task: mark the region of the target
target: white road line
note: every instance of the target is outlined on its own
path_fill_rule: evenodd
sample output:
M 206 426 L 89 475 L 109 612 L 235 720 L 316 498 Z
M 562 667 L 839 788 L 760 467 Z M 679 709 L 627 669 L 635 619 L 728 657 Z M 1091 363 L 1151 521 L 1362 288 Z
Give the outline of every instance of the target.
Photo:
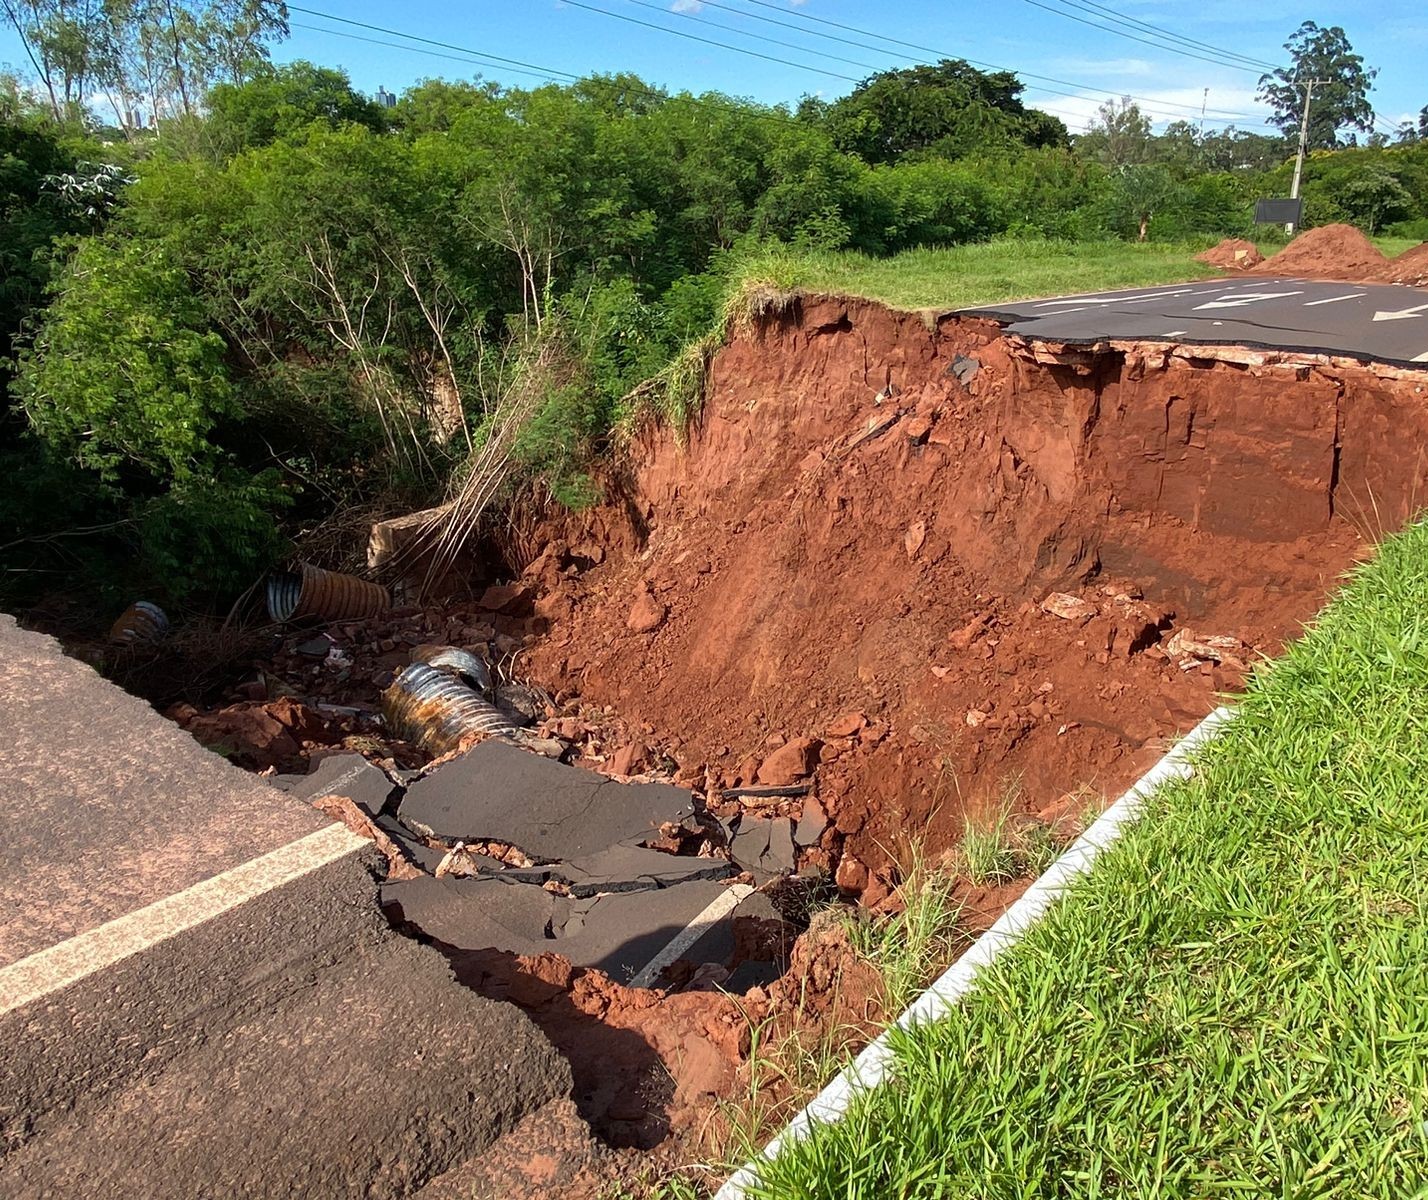
M 1181 336 L 1188 332 L 1187 330 L 1180 329 L 1182 330 L 1176 330 L 1168 331 L 1160 336 L 1171 337 Z
M 1189 294 L 1187 289 L 1158 292 L 1138 297 L 1136 292 L 1131 291 L 1097 297 L 1091 295 L 1071 297 L 1042 302 L 1033 307 L 1043 308 L 1069 304 L 1098 305 L 1111 304 L 1130 301 L 1135 302 L 1165 297 L 1179 296 Z
M 664 968 L 672 963 L 740 902 L 755 890 L 747 884 L 735 884 L 730 886 L 703 910 L 682 930 L 639 972 L 630 981 L 629 987 L 649 988 Z
M 1415 357 L 1409 361 L 1416 362 L 1423 362 L 1428 363 L 1428 351 Z
M 1365 292 L 1359 292 L 1322 299 L 1305 302 L 1303 306 L 1308 307 L 1336 303 L 1345 300 L 1362 297 L 1368 294 Z
M 136 955 L 370 844 L 369 840 L 335 823 L 281 847 L 0 969 L 0 1017 L 130 957 Z

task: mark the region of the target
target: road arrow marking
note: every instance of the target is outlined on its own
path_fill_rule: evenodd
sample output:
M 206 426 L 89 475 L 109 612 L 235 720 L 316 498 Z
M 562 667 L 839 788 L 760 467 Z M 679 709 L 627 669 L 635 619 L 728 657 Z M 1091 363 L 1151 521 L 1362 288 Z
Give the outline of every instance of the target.
M 1264 301 L 1283 298 L 1301 294 L 1301 291 L 1246 293 L 1236 296 L 1232 296 L 1198 305 L 1194 311 L 1240 307 Z
M 1408 319 L 1422 314 L 1424 310 L 1428 310 L 1428 303 L 1395 311 L 1377 311 L 1372 318 L 1374 322 L 1391 320 Z

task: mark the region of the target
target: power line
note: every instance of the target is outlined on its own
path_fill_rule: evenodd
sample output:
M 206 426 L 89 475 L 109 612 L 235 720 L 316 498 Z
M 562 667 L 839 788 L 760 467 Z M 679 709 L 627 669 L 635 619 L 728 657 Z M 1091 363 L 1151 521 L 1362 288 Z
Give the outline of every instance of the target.
M 1190 37 L 1138 19 L 1091 0 L 1056 0 L 1060 4 L 1105 17 L 1119 23 L 1125 23 L 1148 32 L 1153 36 L 1184 44 L 1235 60 L 1257 68 L 1262 72 L 1278 69 L 1274 64 Z
M 1182 56 L 1257 75 L 1264 74 L 1262 70 L 1211 57 L 1188 50 L 1154 41 L 1073 14 L 1037 0 L 1022 0 L 1027 4 L 1058 16 L 1134 41 L 1162 50 L 1182 55 Z
M 627 2 L 662 14 L 696 22 L 744 37 L 838 62 L 876 72 L 885 69 L 876 65 L 831 54 L 778 39 L 750 32 L 709 20 L 689 12 L 669 9 L 648 0 L 627 0 Z M 864 47 L 878 53 L 887 53 L 871 47 Z
M 614 12 L 577 0 L 562 0 L 568 6 L 578 8 L 661 32 L 778 64 L 808 71 L 849 82 L 860 83 L 860 79 L 822 68 L 762 53 L 686 32 L 659 25 L 625 14 Z
M 444 59 L 473 66 L 498 65 L 505 70 L 533 76 L 551 82 L 558 82 L 556 75 L 539 70 L 507 66 L 503 64 L 477 61 L 474 57 L 462 56 L 331 29 L 290 20 L 289 27 L 302 29 L 327 35 Z M 567 75 L 570 81 L 577 81 L 579 76 Z M 478 52 L 466 52 L 468 56 Z
M 530 62 L 492 54 L 449 42 L 425 37 L 295 4 L 289 4 L 290 10 L 372 32 L 379 33 L 436 48 L 430 51 L 355 34 L 298 23 L 297 27 L 358 41 L 421 53 L 474 66 L 493 66 L 554 82 L 561 80 L 575 82 L 581 79 L 580 75 Z M 1066 121 L 1085 123 L 1089 117 L 1042 105 L 1042 109 Z M 1036 87 L 1029 89 L 1078 100 L 1090 100 L 1096 97 L 1083 94 L 1060 93 L 1053 90 Z M 668 94 L 656 88 L 644 88 L 647 94 L 663 99 Z M 760 115 L 773 117 L 778 110 L 764 109 Z M 778 119 L 792 119 L 783 113 Z M 1178 114 L 1164 113 L 1169 118 Z
M 1103 89 L 1079 82 L 1048 76 L 976 59 L 957 53 L 895 38 L 870 30 L 802 12 L 785 10 L 765 0 L 745 0 L 746 3 L 794 17 L 799 20 L 838 29 L 881 41 L 939 59 L 958 59 L 986 70 L 1008 72 L 1025 79 L 1032 79 L 1078 89 L 1078 93 L 1060 93 L 1048 88 L 1040 90 L 1079 99 L 1087 98 L 1086 92 L 1111 94 L 1112 89 Z M 810 35 L 841 43 L 882 52 L 866 44 L 732 7 L 717 0 L 702 0 L 705 7 L 717 8 L 749 18 L 806 32 Z M 1198 116 L 1201 105 L 1132 95 L 1131 99 L 1142 103 L 1185 109 Z M 1239 118 L 1264 124 L 1263 115 L 1211 108 L 1206 110 L 1207 114 L 1220 118 Z

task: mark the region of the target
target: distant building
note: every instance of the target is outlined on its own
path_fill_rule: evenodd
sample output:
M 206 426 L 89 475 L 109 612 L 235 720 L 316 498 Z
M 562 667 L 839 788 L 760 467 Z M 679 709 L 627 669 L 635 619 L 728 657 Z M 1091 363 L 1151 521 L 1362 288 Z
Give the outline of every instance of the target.
M 376 95 L 376 101 L 381 107 L 388 108 L 392 108 L 396 106 L 397 98 L 394 94 L 387 92 L 383 86 L 379 85 L 378 91 Z

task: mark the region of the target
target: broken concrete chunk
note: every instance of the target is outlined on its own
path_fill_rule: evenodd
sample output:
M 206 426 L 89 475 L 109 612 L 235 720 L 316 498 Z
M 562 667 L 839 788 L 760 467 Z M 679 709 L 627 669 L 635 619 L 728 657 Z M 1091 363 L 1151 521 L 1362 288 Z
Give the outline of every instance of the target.
M 794 835 L 795 843 L 802 848 L 816 845 L 827 827 L 829 822 L 827 814 L 817 797 L 810 795 L 804 801 L 801 814 L 797 822 Z
M 305 776 L 287 775 L 275 776 L 270 782 L 299 799 L 309 802 L 324 795 L 339 795 L 349 798 L 371 817 L 379 816 L 389 799 L 399 790 L 385 772 L 360 754 L 346 753 L 323 758 L 311 773 Z
M 417 833 L 447 842 L 498 841 L 516 846 L 534 859 L 547 862 L 581 860 L 615 845 L 652 835 L 664 822 L 677 822 L 692 809 L 691 793 L 665 784 L 623 784 L 596 773 L 556 762 L 503 742 L 484 742 L 411 785 L 397 813 L 402 822 Z
M 729 852 L 737 866 L 751 874 L 759 884 L 793 872 L 795 855 L 791 821 L 786 818 L 772 819 L 744 816 L 730 843 Z
M 1044 612 L 1066 620 L 1085 621 L 1096 615 L 1098 611 L 1096 606 L 1079 597 L 1065 593 L 1053 592 L 1044 599 L 1040 606 Z
M 979 360 L 969 356 L 957 354 L 947 372 L 965 386 L 977 375 L 981 367 Z

